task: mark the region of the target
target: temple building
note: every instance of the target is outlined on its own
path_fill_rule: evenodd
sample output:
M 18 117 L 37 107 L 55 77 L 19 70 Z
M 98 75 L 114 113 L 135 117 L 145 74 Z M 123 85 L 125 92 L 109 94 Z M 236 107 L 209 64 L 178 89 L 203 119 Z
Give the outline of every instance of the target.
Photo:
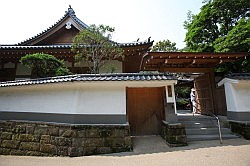
M 48 54 L 53 55 L 57 58 L 63 60 L 72 73 L 76 74 L 83 73 L 88 73 L 88 68 L 86 65 L 75 62 L 74 54 L 71 50 L 71 45 L 74 37 L 82 30 L 89 27 L 76 16 L 74 11 L 70 6 L 63 17 L 50 27 L 49 28 L 33 37 L 14 45 L 0 45 L 0 81 L 6 81 L 22 79 L 26 79 L 31 77 L 31 70 L 23 66 L 20 62 L 21 57 L 28 54 L 39 53 L 44 53 Z M 119 42 L 119 46 L 124 50 L 124 57 L 123 61 L 119 60 L 114 60 L 110 62 L 115 68 L 114 72 L 119 73 L 132 73 L 139 72 L 141 60 L 145 53 L 149 50 L 153 43 L 150 38 L 142 42 L 120 43 Z M 101 73 L 107 72 L 106 69 L 101 69 Z

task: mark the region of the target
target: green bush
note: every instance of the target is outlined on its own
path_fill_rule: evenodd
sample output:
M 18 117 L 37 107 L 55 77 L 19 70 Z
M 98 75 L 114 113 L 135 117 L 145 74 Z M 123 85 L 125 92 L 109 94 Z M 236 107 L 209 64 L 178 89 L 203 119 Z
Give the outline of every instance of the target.
M 63 61 L 59 60 L 53 56 L 48 54 L 40 53 L 36 53 L 34 54 L 28 54 L 21 58 L 20 62 L 25 66 L 31 69 L 32 71 L 32 76 L 33 78 L 44 77 L 49 77 L 62 75 L 66 75 L 71 74 L 70 72 L 65 66 Z

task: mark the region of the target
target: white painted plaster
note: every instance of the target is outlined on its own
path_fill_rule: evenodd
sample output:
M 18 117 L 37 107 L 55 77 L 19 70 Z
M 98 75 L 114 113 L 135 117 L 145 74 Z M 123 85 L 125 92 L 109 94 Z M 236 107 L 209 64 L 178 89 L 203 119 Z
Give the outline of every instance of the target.
M 226 80 L 221 80 L 223 81 L 220 85 L 224 84 L 226 97 L 227 109 L 228 111 L 237 112 L 250 112 L 250 81 L 244 80 L 235 80 L 235 81 L 231 79 L 224 79 Z
M 0 88 L 0 111 L 17 112 L 27 112 L 48 113 L 71 114 L 113 114 L 126 115 L 126 87 L 160 87 L 168 85 L 172 85 L 177 81 L 170 80 L 168 81 L 114 81 L 92 82 L 72 82 L 62 83 L 48 84 L 34 85 L 11 87 L 6 87 Z M 174 90 L 173 95 L 174 97 Z

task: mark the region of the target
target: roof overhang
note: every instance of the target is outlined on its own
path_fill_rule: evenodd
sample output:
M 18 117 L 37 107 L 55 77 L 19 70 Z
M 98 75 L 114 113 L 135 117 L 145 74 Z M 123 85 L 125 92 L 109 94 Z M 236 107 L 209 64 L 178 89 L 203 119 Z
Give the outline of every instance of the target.
M 174 75 L 165 73 L 154 74 L 134 73 L 112 73 L 110 74 L 85 74 L 71 75 L 54 77 L 42 78 L 34 79 L 20 80 L 14 81 L 0 82 L 0 89 L 2 88 L 11 87 L 15 87 L 35 85 L 56 84 L 69 83 L 76 82 L 82 84 L 96 83 L 100 83 L 100 85 L 103 85 L 108 82 L 111 83 L 116 83 L 120 84 L 125 83 L 128 88 L 130 85 L 138 87 L 146 84 L 148 87 L 150 82 L 150 86 L 166 85 L 166 81 L 173 84 L 177 82 L 177 78 Z
M 188 52 L 148 52 L 143 58 L 141 65 L 141 70 L 144 71 L 149 71 L 170 72 L 203 72 L 203 73 L 207 72 L 212 71 L 215 66 L 221 63 L 228 62 L 233 62 L 241 59 L 242 58 L 246 58 L 249 54 L 248 52 L 234 53 L 220 53 Z

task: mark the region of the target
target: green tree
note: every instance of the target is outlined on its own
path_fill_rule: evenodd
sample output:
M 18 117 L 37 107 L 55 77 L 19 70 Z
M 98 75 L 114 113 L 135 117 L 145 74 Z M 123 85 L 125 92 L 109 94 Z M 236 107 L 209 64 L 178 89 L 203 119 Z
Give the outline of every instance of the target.
M 70 72 L 65 66 L 63 62 L 64 61 L 59 60 L 53 56 L 48 54 L 40 53 L 37 53 L 33 54 L 28 54 L 21 58 L 20 62 L 25 66 L 31 69 L 32 71 L 32 77 L 34 78 L 45 77 L 58 76 L 71 74 Z
M 155 44 L 152 48 L 152 51 L 161 51 L 170 52 L 174 52 L 178 51 L 178 47 L 177 49 L 176 44 L 175 42 L 171 42 L 170 40 L 166 39 L 167 40 L 160 41 Z
M 90 25 L 89 28 L 82 30 L 79 34 L 75 36 L 74 41 L 73 39 L 72 51 L 76 53 L 76 59 L 77 61 L 81 61 L 87 64 L 92 74 L 93 73 L 99 73 L 99 69 L 109 61 L 115 59 L 122 58 L 123 56 L 123 50 L 119 47 L 118 43 L 114 42 L 111 40 L 112 36 L 112 32 L 113 33 L 115 29 L 111 27 L 103 25 L 95 26 L 97 25 Z
M 226 37 L 230 31 L 238 24 L 240 19 L 245 18 L 245 19 L 249 17 L 250 4 L 248 0 L 205 0 L 203 5 L 199 14 L 195 15 L 188 13 L 188 19 L 184 22 L 184 26 L 187 30 L 185 41 L 189 51 L 200 52 L 215 52 L 215 46 L 217 38 Z
M 226 36 L 222 36 L 216 39 L 215 42 L 214 49 L 215 47 L 215 52 L 249 52 L 250 50 L 250 18 L 246 19 L 246 21 L 243 17 L 228 33 Z
M 242 18 L 238 23 L 236 26 L 234 26 L 232 30 L 225 36 L 220 37 L 216 39 L 214 47 L 215 48 L 215 52 L 249 52 L 250 50 L 250 18 L 246 19 Z M 242 59 L 236 62 L 230 63 L 224 63 L 217 66 L 216 71 L 218 72 L 222 72 L 226 73 L 231 72 L 250 72 L 250 57 L 245 58 L 247 59 Z

